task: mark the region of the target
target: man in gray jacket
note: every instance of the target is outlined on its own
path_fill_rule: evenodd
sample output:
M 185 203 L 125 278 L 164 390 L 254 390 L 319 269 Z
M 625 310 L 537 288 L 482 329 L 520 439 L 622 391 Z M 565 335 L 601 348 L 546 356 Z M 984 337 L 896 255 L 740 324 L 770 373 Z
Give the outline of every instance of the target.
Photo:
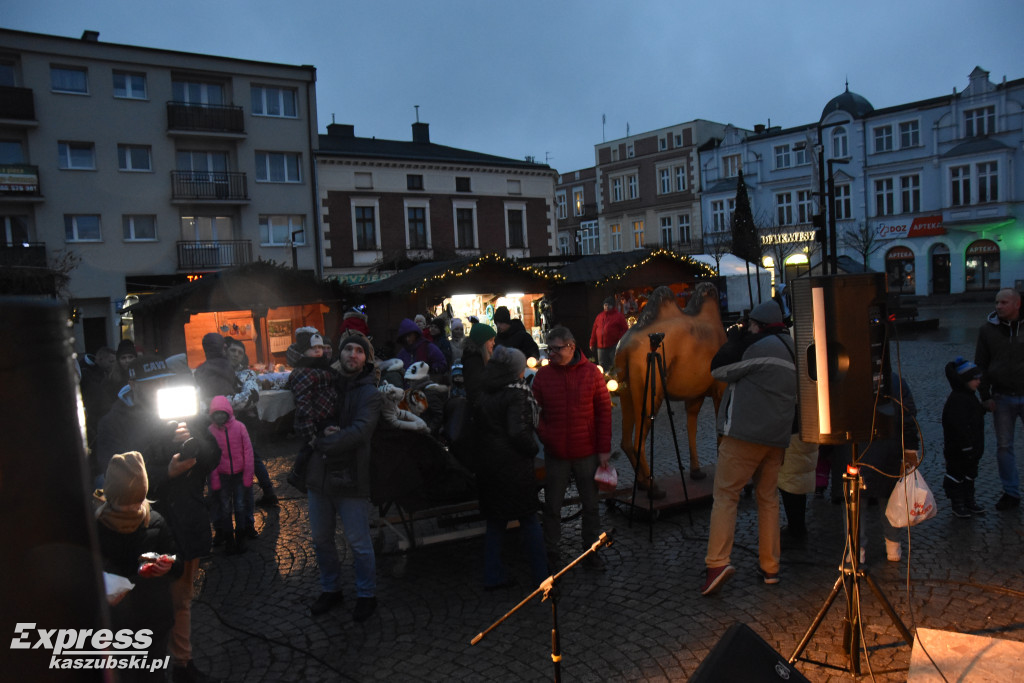
M 753 479 L 758 509 L 759 546 L 759 572 L 767 585 L 778 583 L 780 552 L 779 509 L 777 487 L 779 470 L 792 432 L 796 403 L 797 383 L 793 342 L 784 324 L 781 309 L 773 300 L 757 305 L 751 312 L 749 325 L 730 328 L 727 341 L 712 360 L 712 376 L 728 384 L 718 414 L 719 449 L 706 562 L 707 572 L 702 594 L 708 595 L 716 591 L 735 571 L 730 562 L 740 493 L 746 483 Z

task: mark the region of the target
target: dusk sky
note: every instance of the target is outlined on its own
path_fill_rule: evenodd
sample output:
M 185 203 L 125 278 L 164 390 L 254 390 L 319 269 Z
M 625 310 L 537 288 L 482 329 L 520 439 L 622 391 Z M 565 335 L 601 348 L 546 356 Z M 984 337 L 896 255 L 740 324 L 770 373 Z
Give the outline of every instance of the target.
M 331 121 L 354 124 L 356 135 L 409 141 L 417 104 L 421 121 L 430 123 L 431 142 L 513 158 L 533 157 L 563 172 L 594 165 L 594 144 L 633 134 L 700 118 L 750 128 L 757 122 L 788 127 L 816 121 L 827 101 L 843 90 L 844 83 L 880 108 L 963 90 L 975 65 L 988 70 L 994 82 L 1024 78 L 1024 3 L 1019 0 L 902 0 L 741 2 L 528 0 L 501 3 L 482 0 L 288 0 L 179 0 L 173 3 L 148 0 L 5 0 L 0 9 L 0 25 L 7 28 L 79 38 L 84 30 L 99 30 L 99 41 L 317 67 L 318 127 L 322 133 Z

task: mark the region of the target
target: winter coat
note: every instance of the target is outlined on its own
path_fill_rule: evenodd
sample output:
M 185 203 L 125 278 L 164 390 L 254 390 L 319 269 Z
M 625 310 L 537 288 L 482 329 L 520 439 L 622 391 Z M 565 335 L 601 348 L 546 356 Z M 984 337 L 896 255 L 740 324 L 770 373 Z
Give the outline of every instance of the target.
M 465 389 L 466 395 L 470 404 L 474 405 L 482 390 L 484 373 L 486 365 L 481 351 L 470 343 L 463 348 L 462 363 L 463 382 Z
M 327 424 L 333 421 L 337 405 L 337 396 L 336 381 L 339 373 L 329 367 L 327 358 L 313 358 L 303 356 L 289 375 L 284 388 L 292 391 L 295 404 L 295 410 L 293 420 L 293 429 L 297 435 L 307 439 L 317 434 Z
M 818 457 L 818 444 L 805 442 L 800 439 L 799 434 L 793 434 L 784 455 L 783 462 L 778 475 L 778 488 L 786 492 L 794 494 L 805 494 L 813 492 L 815 488 L 815 476 Z
M 221 455 L 220 462 L 209 478 L 211 491 L 221 490 L 221 476 L 242 474 L 242 485 L 247 488 L 251 487 L 254 474 L 254 457 L 252 443 L 245 425 L 235 418 L 229 399 L 224 396 L 215 396 L 211 401 L 209 412 L 211 416 L 219 410 L 228 413 L 228 420 L 223 426 L 215 423 L 210 424 L 209 431 L 217 441 Z
M 371 492 L 370 469 L 371 440 L 380 415 L 382 397 L 375 385 L 372 366 L 366 366 L 360 374 L 352 378 L 342 375 L 338 382 L 338 400 L 335 418 L 340 429 L 332 434 L 318 437 L 314 445 L 314 452 L 310 460 L 306 483 L 309 489 L 324 495 L 358 498 L 369 498 Z
M 396 356 L 401 359 L 406 369 L 414 363 L 420 361 L 425 362 L 429 367 L 430 373 L 436 375 L 444 374 L 448 370 L 448 365 L 444 355 L 436 345 L 424 338 L 423 332 L 413 320 L 403 319 L 399 325 L 397 338 L 401 347 Z M 416 333 L 417 337 L 411 346 L 407 347 L 402 343 L 403 337 L 412 332 Z
M 942 424 L 944 439 L 944 453 L 947 463 L 952 460 L 957 462 L 976 461 L 984 454 L 985 409 L 977 396 L 958 375 L 954 364 L 947 364 L 945 373 L 952 390 L 947 398 L 942 411 Z
M 534 471 L 534 457 L 538 451 L 533 421 L 533 411 L 526 389 L 508 386 L 517 379 L 515 372 L 506 366 L 490 363 L 484 372 L 483 391 L 474 409 L 474 421 L 477 437 L 477 479 L 481 512 L 489 519 L 508 520 L 521 518 L 537 512 L 539 506 L 537 493 L 538 487 Z
M 981 368 L 983 373 L 979 391 L 982 400 L 986 401 L 996 394 L 1024 395 L 1024 342 L 1021 337 L 1023 319 L 1005 323 L 993 312 L 979 330 L 974 363 Z
M 249 368 L 235 370 L 237 391 L 234 395 L 227 395 L 235 414 L 235 418 L 244 419 L 255 417 L 257 413 L 256 406 L 258 399 L 260 386 L 257 377 L 257 373 Z
M 339 327 L 338 334 L 339 340 L 347 330 L 354 330 L 361 333 L 365 336 L 369 337 L 370 333 L 365 315 L 349 312 L 344 315 L 343 320 Z
M 748 332 L 731 337 L 711 361 L 712 377 L 728 384 L 718 414 L 718 433 L 722 435 L 753 443 L 785 449 L 789 445 L 796 406 L 797 381 L 792 339 L 783 326 L 772 327 L 755 335 Z
M 495 338 L 495 345 L 501 345 L 518 349 L 528 358 L 540 358 L 540 354 L 539 349 L 531 334 L 528 332 L 520 319 L 511 319 L 509 323 L 510 327 L 503 332 L 498 332 Z
M 450 368 L 453 362 L 453 352 L 451 343 L 448 338 L 443 335 L 434 339 L 432 343 L 440 350 L 445 359 L 447 368 Z
M 572 361 L 565 366 L 550 363 L 537 371 L 532 384 L 533 393 L 541 410 L 538 428 L 539 437 L 545 448 L 545 456 L 571 460 L 611 451 L 611 401 L 604 378 L 600 370 L 581 355 L 578 348 Z
M 917 413 L 915 400 L 908 384 L 894 372 L 890 377 L 890 392 L 895 400 L 881 402 L 875 417 L 875 426 L 881 435 L 870 443 L 861 443 L 858 447 L 860 462 L 869 466 L 861 469 L 866 495 L 885 499 L 889 496 L 902 472 L 904 449 L 919 450 L 920 441 L 915 417 Z M 844 450 L 849 451 L 849 446 L 840 446 Z M 845 453 L 847 462 L 850 456 Z M 902 404 L 902 410 L 897 402 Z
M 614 308 L 610 311 L 603 310 L 596 316 L 593 326 L 589 344 L 592 349 L 600 349 L 615 348 L 621 338 L 628 329 L 628 324 L 622 313 Z
M 230 361 L 222 355 L 216 356 L 207 351 L 207 360 L 196 368 L 194 376 L 199 392 L 200 399 L 206 406 L 214 396 L 222 395 L 231 396 L 238 392 L 236 375 Z

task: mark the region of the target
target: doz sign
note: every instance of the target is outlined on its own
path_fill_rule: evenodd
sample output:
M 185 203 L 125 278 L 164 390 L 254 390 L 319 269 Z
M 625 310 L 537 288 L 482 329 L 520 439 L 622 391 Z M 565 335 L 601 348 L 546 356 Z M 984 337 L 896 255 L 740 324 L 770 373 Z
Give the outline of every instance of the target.
M 946 230 L 943 226 L 941 215 L 917 217 L 911 220 L 901 220 L 897 221 L 887 220 L 880 220 L 875 223 L 874 230 L 876 237 L 880 239 L 893 239 L 913 237 L 921 237 L 945 234 Z

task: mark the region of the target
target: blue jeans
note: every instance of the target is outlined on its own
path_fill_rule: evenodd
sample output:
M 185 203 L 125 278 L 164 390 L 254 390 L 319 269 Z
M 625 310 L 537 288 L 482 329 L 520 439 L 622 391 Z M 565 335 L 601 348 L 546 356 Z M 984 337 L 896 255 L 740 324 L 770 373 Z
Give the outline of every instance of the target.
M 996 456 L 999 476 L 1005 493 L 1016 498 L 1020 498 L 1020 478 L 1015 459 L 1013 443 L 1015 424 L 1017 417 L 1024 421 L 1024 396 L 1010 396 L 997 394 L 993 396 L 995 403 L 993 418 L 997 443 L 997 449 Z
M 243 483 L 243 475 L 241 473 L 232 475 L 220 475 L 221 488 L 217 497 L 219 504 L 219 513 L 216 526 L 229 533 L 232 526 L 232 511 L 234 512 L 235 528 L 241 530 L 251 526 L 251 486 L 245 487 Z
M 336 544 L 336 521 L 340 516 L 345 536 L 353 554 L 357 597 L 375 597 L 376 590 L 375 569 L 375 557 L 369 522 L 372 506 L 368 499 L 324 495 L 308 490 L 308 509 L 312 538 L 319 568 L 321 585 L 324 592 L 334 592 L 340 590 L 340 577 L 341 565 Z
M 496 586 L 506 582 L 508 577 L 502 558 L 503 537 L 507 526 L 507 520 L 487 519 L 485 534 L 484 565 L 484 586 Z M 531 573 L 534 583 L 539 584 L 549 576 L 542 529 L 536 515 L 534 514 L 518 519 L 524 547 L 531 569 Z

